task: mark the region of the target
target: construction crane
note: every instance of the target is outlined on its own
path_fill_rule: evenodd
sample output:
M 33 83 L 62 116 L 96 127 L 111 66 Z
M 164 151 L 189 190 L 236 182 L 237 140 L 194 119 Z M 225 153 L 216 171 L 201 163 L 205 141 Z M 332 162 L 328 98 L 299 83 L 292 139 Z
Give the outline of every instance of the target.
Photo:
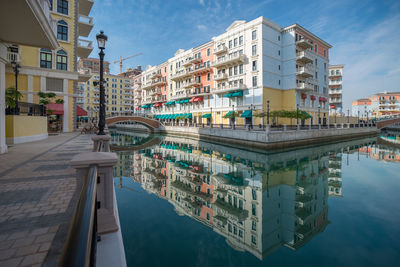
M 113 62 L 114 63 L 118 63 L 119 61 L 120 65 L 120 73 L 122 73 L 123 65 L 123 63 L 122 62 L 126 60 L 137 56 L 142 55 L 142 53 L 138 53 L 138 54 L 133 55 L 123 58 L 120 56 L 120 59 Z

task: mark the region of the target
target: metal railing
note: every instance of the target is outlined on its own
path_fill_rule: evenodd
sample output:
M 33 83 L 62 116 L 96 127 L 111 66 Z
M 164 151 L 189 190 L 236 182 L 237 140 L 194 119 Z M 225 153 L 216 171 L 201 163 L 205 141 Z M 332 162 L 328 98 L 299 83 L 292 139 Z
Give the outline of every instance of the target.
M 82 189 L 78 201 L 75 214 L 72 220 L 67 239 L 63 251 L 59 266 L 96 266 L 96 251 L 98 235 L 97 232 L 97 211 L 98 207 L 97 202 L 97 183 L 98 181 L 97 166 L 93 165 L 90 169 L 86 180 L 84 178 Z
M 38 116 L 46 116 L 46 106 L 44 105 L 35 104 L 31 103 L 23 102 L 18 102 L 18 111 L 15 111 L 17 110 L 11 108 L 7 108 L 5 111 L 6 115 L 19 115 Z

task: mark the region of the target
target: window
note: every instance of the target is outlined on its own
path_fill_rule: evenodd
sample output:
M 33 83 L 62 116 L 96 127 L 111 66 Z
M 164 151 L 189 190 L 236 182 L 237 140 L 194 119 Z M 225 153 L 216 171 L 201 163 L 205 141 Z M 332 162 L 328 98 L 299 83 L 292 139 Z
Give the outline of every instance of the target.
M 252 198 L 253 200 L 257 200 L 257 195 L 255 190 L 253 188 L 252 191 Z
M 253 244 L 256 245 L 257 244 L 256 237 L 257 236 L 252 235 L 251 239 Z
M 207 51 L 207 56 L 210 56 L 210 48 L 208 48 Z
M 67 54 L 64 50 L 60 50 L 57 52 L 56 61 L 56 69 L 61 70 L 67 70 Z
M 324 57 L 326 57 L 326 50 L 324 50 Z
M 278 70 L 281 70 L 281 66 L 279 64 L 278 66 Z
M 256 61 L 252 61 L 252 71 L 256 71 L 257 69 L 257 61 L 255 60 Z
M 49 9 L 52 10 L 53 10 L 53 0 L 49 0 Z
M 236 37 L 234 40 L 234 47 L 236 47 L 238 43 L 238 39 Z
M 40 67 L 42 68 L 46 68 L 51 69 L 52 67 L 52 54 L 51 50 L 47 49 L 41 49 L 40 52 Z
M 256 40 L 257 38 L 257 31 L 255 30 L 253 31 L 252 32 L 252 40 Z
M 242 45 L 243 43 L 243 36 L 240 36 L 239 39 L 239 45 Z
M 278 36 L 278 41 L 280 41 L 280 36 Z
M 280 57 L 280 50 L 278 50 L 278 54 Z
M 257 216 L 256 204 L 253 203 L 252 206 L 252 216 Z
M 335 73 L 335 71 L 333 70 L 331 70 L 331 75 L 334 75 Z
M 319 45 L 315 44 L 315 52 L 319 51 L 318 50 L 318 46 Z
M 68 24 L 63 20 L 59 20 L 57 26 L 57 39 L 65 41 L 69 40 L 68 39 Z
M 229 48 L 232 48 L 232 40 L 230 40 L 229 43 Z
M 232 76 L 232 69 L 234 68 L 230 67 L 229 68 L 229 76 Z
M 234 75 L 237 75 L 238 73 L 238 66 L 234 66 Z
M 239 74 L 243 74 L 243 64 L 240 64 L 239 67 Z
M 257 45 L 253 45 L 252 48 L 252 56 L 256 56 L 257 54 Z
M 253 76 L 252 81 L 253 87 L 256 87 L 257 85 L 257 76 Z
M 52 91 L 59 92 L 63 92 L 63 79 L 52 78 L 46 77 L 46 91 Z
M 207 81 L 211 81 L 210 80 L 211 75 L 209 71 L 207 74 Z
M 256 221 L 252 221 L 252 230 L 255 231 L 257 230 L 257 222 Z
M 57 0 L 57 12 L 63 14 L 68 15 L 68 1 L 66 0 Z

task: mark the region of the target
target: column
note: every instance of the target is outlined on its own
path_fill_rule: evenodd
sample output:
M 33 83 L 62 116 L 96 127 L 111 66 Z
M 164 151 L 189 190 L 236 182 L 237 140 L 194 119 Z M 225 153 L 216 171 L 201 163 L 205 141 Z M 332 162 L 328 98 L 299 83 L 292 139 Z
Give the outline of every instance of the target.
M 63 79 L 63 83 L 64 101 L 63 108 L 64 112 L 63 119 L 63 132 L 69 132 L 69 123 L 71 119 L 71 116 L 69 116 L 73 113 L 69 110 L 69 106 L 68 89 L 68 79 Z
M 6 109 L 5 100 L 5 64 L 0 57 L 0 154 L 6 153 L 7 151 L 6 139 L 5 135 L 5 107 Z
M 27 97 L 28 101 L 26 102 L 31 103 L 33 103 L 33 76 L 31 75 L 29 75 L 27 76 L 28 80 L 28 93 Z

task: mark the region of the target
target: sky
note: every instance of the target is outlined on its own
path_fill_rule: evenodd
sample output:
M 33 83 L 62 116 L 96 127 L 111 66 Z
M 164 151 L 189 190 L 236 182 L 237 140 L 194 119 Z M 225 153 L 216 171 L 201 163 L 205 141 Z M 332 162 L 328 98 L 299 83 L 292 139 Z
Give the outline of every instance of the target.
M 90 16 L 94 17 L 94 27 L 88 39 L 95 41 L 95 35 L 102 29 L 108 37 L 105 60 L 112 62 L 122 57 L 142 53 L 142 55 L 124 61 L 124 70 L 130 67 L 156 65 L 165 61 L 181 48 L 186 50 L 209 41 L 213 37 L 224 33 L 226 28 L 235 20 L 243 20 L 250 21 L 258 17 L 263 16 L 284 27 L 296 22 L 333 46 L 330 51 L 330 64 L 344 64 L 343 89 L 344 109 L 350 108 L 352 100 L 365 97 L 378 92 L 389 91 L 387 92 L 400 91 L 400 0 L 307 0 L 267 0 L 263 1 L 247 0 L 185 0 L 95 0 Z M 111 73 L 119 74 L 119 63 L 111 64 Z M 94 48 L 91 57 L 97 57 L 98 49 Z

